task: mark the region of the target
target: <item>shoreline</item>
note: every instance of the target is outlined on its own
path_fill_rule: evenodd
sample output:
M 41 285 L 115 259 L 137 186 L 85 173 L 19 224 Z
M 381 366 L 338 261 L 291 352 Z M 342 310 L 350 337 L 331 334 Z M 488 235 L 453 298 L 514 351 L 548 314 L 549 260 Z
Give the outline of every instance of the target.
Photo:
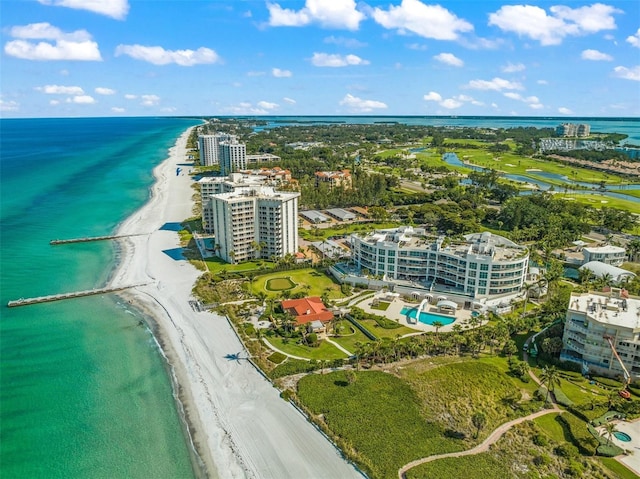
M 186 172 L 176 175 L 176 165 L 185 161 L 187 139 L 194 126 L 187 129 L 169 150 L 168 157 L 153 170 L 155 180 L 148 201 L 117 228 L 117 234 L 143 234 L 119 240 L 119 259 L 107 285 L 149 283 L 121 294 L 130 305 L 144 315 L 166 361 L 172 380 L 172 385 L 194 454 L 194 472 L 197 477 L 226 478 L 351 478 L 362 477 L 355 467 L 344 459 L 340 451 L 289 403 L 280 398 L 278 390 L 247 361 L 228 359 L 229 354 L 236 354 L 246 359 L 248 354 L 225 317 L 209 312 L 195 312 L 190 305 L 192 286 L 202 273 L 181 256 L 177 226 L 192 215 L 193 180 Z

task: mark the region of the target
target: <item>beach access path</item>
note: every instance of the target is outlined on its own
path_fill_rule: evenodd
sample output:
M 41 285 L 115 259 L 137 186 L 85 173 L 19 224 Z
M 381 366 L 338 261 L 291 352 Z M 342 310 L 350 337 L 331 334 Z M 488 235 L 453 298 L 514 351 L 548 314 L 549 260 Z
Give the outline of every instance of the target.
M 176 167 L 185 161 L 188 130 L 177 141 L 166 160 L 154 170 L 156 180 L 150 201 L 124 222 L 116 234 L 123 235 L 151 231 L 148 235 L 128 237 L 119 241 L 122 247 L 121 261 L 110 281 L 110 285 L 148 283 L 122 294 L 125 298 L 152 318 L 155 324 L 154 333 L 173 371 L 177 384 L 176 390 L 183 406 L 191 437 L 208 478 L 298 478 L 362 478 L 361 474 L 350 464 L 319 430 L 289 403 L 279 397 L 279 392 L 246 360 L 229 358 L 246 358 L 247 353 L 225 318 L 210 312 L 195 312 L 190 305 L 192 287 L 200 273 L 186 260 L 180 259 L 177 225 L 192 215 L 192 178 L 185 172 L 176 176 Z

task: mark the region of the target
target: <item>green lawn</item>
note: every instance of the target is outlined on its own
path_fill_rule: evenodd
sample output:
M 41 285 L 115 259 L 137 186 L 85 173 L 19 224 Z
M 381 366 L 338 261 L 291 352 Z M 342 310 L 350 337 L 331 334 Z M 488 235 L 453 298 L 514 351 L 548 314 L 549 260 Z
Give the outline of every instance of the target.
M 600 460 L 604 466 L 612 472 L 616 478 L 621 479 L 637 479 L 638 477 L 636 474 L 612 458 L 600 458 Z
M 600 209 L 604 207 L 621 209 L 630 211 L 631 213 L 640 214 L 640 203 L 630 198 L 629 200 L 595 194 L 579 193 L 556 193 L 557 197 L 566 199 L 569 201 L 575 201 L 580 203 L 589 205 L 597 209 Z M 624 194 L 629 193 L 625 191 Z
M 268 281 L 276 279 L 288 278 L 297 286 L 288 290 L 291 294 L 302 292 L 306 296 L 321 296 L 326 292 L 331 299 L 336 299 L 344 297 L 341 292 L 339 283 L 319 270 L 311 268 L 304 268 L 306 269 L 292 270 L 271 273 L 255 277 L 251 288 L 255 294 L 262 292 L 266 293 L 268 297 L 281 298 L 281 291 L 270 291 L 266 286 Z
M 288 354 L 304 358 L 320 360 L 346 359 L 347 355 L 333 345 L 325 341 L 321 341 L 319 346 L 314 348 L 303 345 L 296 344 L 294 341 L 289 341 L 286 345 L 281 337 L 272 337 L 266 338 L 274 347 Z
M 332 336 L 331 339 L 352 353 L 356 353 L 356 343 L 366 343 L 370 341 L 361 331 L 356 328 L 348 321 L 344 320 L 338 322 L 338 326 L 343 329 L 340 337 Z
M 371 307 L 372 309 L 382 311 L 386 311 L 389 307 L 391 303 L 389 302 L 379 301 L 378 303 L 374 305 L 372 303 Z
M 414 333 L 416 332 L 416 330 L 400 325 L 396 328 L 390 329 L 383 328 L 378 325 L 374 320 L 357 320 L 360 324 L 374 335 L 380 339 L 384 338 L 395 339 L 398 335 L 403 336 L 407 334 Z
M 548 414 L 550 415 L 541 416 L 533 421 L 553 440 L 559 443 L 568 442 L 571 440 L 562 424 L 559 420 L 557 414 Z
M 538 386 L 532 378 L 529 382 L 524 382 L 520 379 L 512 376 L 508 374 L 509 368 L 507 358 L 498 356 L 484 356 L 479 359 L 480 362 L 491 365 L 503 373 L 506 377 L 510 379 L 514 386 L 526 392 L 531 396 L 538 388 Z
M 282 291 L 292 289 L 298 286 L 288 277 L 277 277 L 268 279 L 265 283 L 265 289 L 272 292 L 277 291 Z

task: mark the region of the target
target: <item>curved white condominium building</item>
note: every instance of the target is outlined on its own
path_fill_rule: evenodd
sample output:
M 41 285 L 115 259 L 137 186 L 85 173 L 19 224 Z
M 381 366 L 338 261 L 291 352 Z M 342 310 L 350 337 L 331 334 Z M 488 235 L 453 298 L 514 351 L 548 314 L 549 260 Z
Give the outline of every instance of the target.
M 352 258 L 361 271 L 367 270 L 370 274 L 383 276 L 388 280 L 399 280 L 417 283 L 434 291 L 447 291 L 451 293 L 476 299 L 516 295 L 521 291 L 528 269 L 529 253 L 526 247 L 518 245 L 503 237 L 486 232 L 465 235 L 463 241 L 451 240 L 445 236 L 427 237 L 424 229 L 405 226 L 396 229 L 382 230 L 362 236 L 355 234 L 351 236 Z

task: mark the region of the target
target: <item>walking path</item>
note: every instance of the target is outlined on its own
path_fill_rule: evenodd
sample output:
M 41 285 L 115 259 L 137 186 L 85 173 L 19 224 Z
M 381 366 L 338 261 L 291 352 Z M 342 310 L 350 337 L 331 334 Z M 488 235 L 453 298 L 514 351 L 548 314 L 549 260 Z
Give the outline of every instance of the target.
M 336 342 L 327 337 L 327 338 L 324 339 L 329 343 L 333 345 L 340 350 L 346 354 L 350 357 L 354 355 L 353 354 Z
M 270 349 L 274 351 L 282 354 L 288 357 L 293 359 L 297 359 L 306 361 L 310 361 L 310 359 L 293 355 L 292 355 L 281 350 L 272 345 L 266 338 L 262 338 L 263 343 Z
M 488 451 L 490 445 L 494 444 L 508 430 L 512 427 L 525 421 L 536 419 L 538 417 L 551 413 L 564 413 L 555 403 L 552 409 L 548 409 L 539 411 L 530 415 L 518 418 L 503 424 L 496 429 L 480 444 L 469 450 L 435 455 L 413 461 L 402 467 L 398 472 L 399 479 L 405 479 L 405 475 L 408 470 L 419 465 L 441 459 L 452 457 L 459 457 L 477 454 Z
M 471 449 L 464 451 L 434 455 L 419 459 L 411 462 L 399 469 L 398 474 L 399 479 L 405 479 L 405 475 L 408 470 L 419 465 L 441 459 L 452 457 L 459 457 L 478 454 L 488 451 L 489 447 L 496 442 L 512 427 L 523 422 L 535 419 L 541 416 L 551 413 L 563 413 L 564 411 L 560 409 L 555 401 L 555 398 L 551 394 L 552 405 L 552 409 L 545 409 L 529 415 L 515 419 L 503 424 L 494 430 L 483 442 Z M 541 382 L 537 376 L 529 369 L 529 374 L 534 381 L 540 386 Z M 523 360 L 528 363 L 528 356 L 526 351 L 523 351 Z M 526 344 L 530 344 L 531 338 L 527 338 Z

